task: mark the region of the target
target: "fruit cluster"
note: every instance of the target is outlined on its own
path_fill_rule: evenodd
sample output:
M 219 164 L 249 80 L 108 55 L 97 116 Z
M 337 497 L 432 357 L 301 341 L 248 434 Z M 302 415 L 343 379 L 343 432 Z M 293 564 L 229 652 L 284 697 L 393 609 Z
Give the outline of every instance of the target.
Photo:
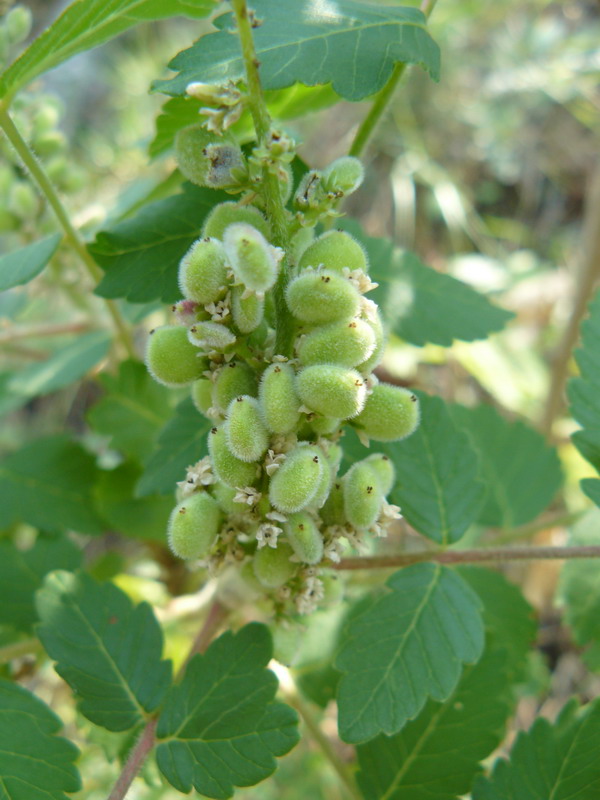
M 419 421 L 418 400 L 409 390 L 379 382 L 373 371 L 383 356 L 385 336 L 377 305 L 365 295 L 377 286 L 369 279 L 367 256 L 361 245 L 345 231 L 329 231 L 315 239 L 311 227 L 300 228 L 287 253 L 270 243 L 270 223 L 255 205 L 227 202 L 216 206 L 206 219 L 202 234 L 181 261 L 178 280 L 184 299 L 174 305 L 175 324 L 154 329 L 148 341 L 146 363 L 155 379 L 168 386 L 191 385 L 192 399 L 199 412 L 212 421 L 207 455 L 189 469 L 178 490 L 178 503 L 171 515 L 168 533 L 171 550 L 184 559 L 201 559 L 213 571 L 225 564 L 239 563 L 244 577 L 263 591 L 269 591 L 282 608 L 310 614 L 324 598 L 328 584 L 320 570 L 339 559 L 345 545 L 360 546 L 367 534 L 385 535 L 388 524 L 399 516 L 399 509 L 385 500 L 394 483 L 394 468 L 387 455 L 376 453 L 352 465 L 340 478 L 343 426 L 349 423 L 364 441 L 394 442 L 412 433 Z M 322 196 L 343 194 L 359 183 L 360 164 L 354 159 L 341 159 L 315 179 L 321 186 Z M 282 288 L 290 335 L 289 353 L 276 351 L 276 287 Z M 309 206 L 306 177 L 296 191 L 296 206 Z M 180 164 L 190 160 L 187 149 Z M 207 182 L 206 169 L 198 182 Z M 227 164 L 241 162 L 228 156 Z

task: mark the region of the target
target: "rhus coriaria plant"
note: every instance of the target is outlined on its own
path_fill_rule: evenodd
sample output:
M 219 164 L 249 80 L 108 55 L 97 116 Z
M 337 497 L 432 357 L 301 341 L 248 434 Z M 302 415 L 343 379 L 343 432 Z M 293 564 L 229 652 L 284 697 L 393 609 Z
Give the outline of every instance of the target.
M 434 1 L 415 7 L 349 0 L 77 0 L 11 62 L 27 38 L 32 16 L 20 6 L 0 16 L 0 123 L 8 166 L 0 169 L 0 313 L 16 321 L 0 330 L 10 361 L 0 372 L 0 415 L 13 415 L 0 444 L 9 451 L 0 464 L 0 796 L 4 800 L 123 800 L 127 795 L 168 800 L 192 792 L 211 798 L 398 800 L 596 800 L 600 795 L 600 701 L 593 698 L 600 642 L 598 572 L 597 477 L 575 483 L 583 468 L 574 448 L 595 468 L 600 464 L 600 304 L 593 300 L 574 360 L 569 355 L 596 273 L 582 277 L 574 314 L 552 373 L 544 420 L 537 426 L 515 416 L 533 411 L 543 353 L 509 386 L 522 341 L 554 341 L 557 332 L 531 334 L 529 312 L 516 316 L 473 286 L 499 285 L 520 227 L 494 216 L 504 194 L 482 168 L 471 208 L 430 154 L 428 133 L 407 131 L 410 103 L 449 106 L 437 96 L 441 57 L 427 25 Z M 79 53 L 84 76 L 93 73 L 84 53 L 140 23 L 152 22 L 158 35 L 127 39 L 142 47 L 109 50 L 114 71 L 109 114 L 122 114 L 126 133 L 85 106 L 95 128 L 71 149 L 59 128 L 62 106 L 36 79 Z M 557 590 L 573 640 L 563 631 L 546 650 L 566 650 L 582 676 L 586 703 L 552 694 L 548 664 L 535 648 L 535 613 L 500 561 L 566 559 Z M 189 36 L 192 25 L 205 33 L 170 61 L 171 76 L 152 83 L 154 96 L 166 95 L 147 154 L 138 153 L 150 125 L 142 96 L 133 114 L 131 89 L 143 64 L 165 72 L 164 40 Z M 529 253 L 513 260 L 516 288 L 535 274 Z M 411 98 L 392 120 L 388 112 L 405 76 Z M 405 248 L 412 219 L 416 248 L 436 259 L 436 270 Z M 364 229 L 383 231 L 394 216 L 397 241 L 369 236 Z M 570 368 L 581 373 L 569 383 L 570 419 L 561 397 Z M 542 718 L 516 732 L 549 695 Z M 479 253 L 455 254 L 464 234 Z M 551 596 L 537 578 L 527 597 Z M 479 190 L 491 199 L 481 215 L 475 205 Z M 381 122 L 382 156 L 371 158 Z M 505 152 L 492 161 L 511 175 Z M 382 211 L 393 193 L 395 212 Z

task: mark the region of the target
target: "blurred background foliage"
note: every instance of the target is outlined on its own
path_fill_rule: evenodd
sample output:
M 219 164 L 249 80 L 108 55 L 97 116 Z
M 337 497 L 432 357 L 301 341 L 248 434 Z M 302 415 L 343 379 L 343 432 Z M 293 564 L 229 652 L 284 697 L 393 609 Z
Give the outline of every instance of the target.
M 418 348 L 392 338 L 384 366 L 388 376 L 460 403 L 491 402 L 509 417 L 519 415 L 551 435 L 561 458 L 567 485 L 552 510 L 568 520 L 590 507 L 577 482 L 593 472 L 569 443 L 576 426 L 562 405 L 549 431 L 547 409 L 555 355 L 564 339 L 583 274 L 600 276 L 600 9 L 596 0 L 500 0 L 484 4 L 466 0 L 439 0 L 429 25 L 443 55 L 442 81 L 437 85 L 418 69 L 410 70 L 366 153 L 367 179 L 345 210 L 361 220 L 369 235 L 392 238 L 397 245 L 416 251 L 425 262 L 474 286 L 517 315 L 505 330 L 484 341 Z M 174 20 L 139 27 L 99 49 L 76 57 L 24 91 L 14 104 L 16 123 L 33 146 L 60 191 L 77 227 L 90 237 L 106 223 L 124 217 L 149 195 L 159 197 L 177 182 L 169 150 L 150 160 L 148 152 L 164 97 L 147 91 L 152 80 L 167 75 L 166 62 L 200 35 L 210 23 Z M 89 430 L 85 416 L 103 391 L 96 374 L 115 365 L 107 344 L 90 340 L 89 347 L 105 347 L 101 360 L 70 352 L 84 334 L 100 329 L 105 310 L 72 250 L 61 246 L 47 270 L 29 284 L 0 292 L 0 450 L 3 454 L 41 435 L 67 430 L 77 433 L 105 467 L 116 463 L 106 438 Z M 585 667 L 556 610 L 557 565 L 542 564 L 508 570 L 539 613 L 540 631 L 514 728 L 528 726 L 536 714 L 552 714 L 573 690 L 592 697 L 600 692 L 600 681 Z M 112 577 L 135 598 L 155 603 L 166 627 L 169 655 L 181 659 L 192 629 L 185 600 L 195 587 L 158 541 L 144 542 L 112 533 L 101 538 L 78 537 L 95 576 Z M 36 193 L 6 140 L 0 142 L 0 256 L 58 230 L 54 218 Z M 78 798 L 104 798 L 117 769 L 106 770 L 105 758 L 118 758 L 118 736 L 104 734 L 76 714 L 64 685 L 55 676 L 49 663 L 36 672 L 28 659 L 18 669 L 31 676 L 29 687 L 60 712 L 75 740 L 92 738 L 79 767 L 89 783 Z M 283 124 L 301 143 L 300 154 L 311 166 L 320 167 L 346 152 L 369 103 L 327 105 Z M 242 798 L 337 798 L 340 789 L 320 755 L 305 738 L 269 782 L 237 795 Z M 164 312 L 158 305 L 138 306 L 119 301 L 125 316 L 141 324 L 137 342 Z M 32 37 L 45 28 L 66 3 L 30 0 Z M 539 543 L 562 543 L 568 532 L 564 523 L 554 522 L 520 533 Z M 0 34 L 0 59 L 7 63 L 20 51 L 23 31 L 10 31 L 6 15 Z M 151 765 L 145 768 L 149 786 L 139 795 L 150 800 L 180 796 L 164 789 Z M 44 366 L 52 355 L 65 362 L 64 381 L 45 382 Z M 21 524 L 4 532 L 24 546 L 36 536 L 35 531 Z M 587 515 L 578 523 L 597 526 L 597 518 Z M 323 724 L 335 733 L 334 716 Z

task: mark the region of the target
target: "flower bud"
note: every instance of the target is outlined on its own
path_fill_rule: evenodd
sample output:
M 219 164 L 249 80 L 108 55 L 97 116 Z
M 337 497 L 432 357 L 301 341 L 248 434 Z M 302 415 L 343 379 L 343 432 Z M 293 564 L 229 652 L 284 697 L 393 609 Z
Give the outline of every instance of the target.
M 295 430 L 300 417 L 299 407 L 300 403 L 296 389 L 296 381 L 294 369 L 288 363 L 272 363 L 263 374 L 259 389 L 259 399 L 262 418 L 269 431 L 278 434 L 288 434 Z
M 235 334 L 229 328 L 222 324 L 216 322 L 206 321 L 198 321 L 189 328 L 188 337 L 191 343 L 207 351 L 213 350 L 222 351 L 236 342 Z
M 301 274 L 289 283 L 286 293 L 286 301 L 293 315 L 303 322 L 315 324 L 323 324 L 339 320 L 350 319 L 358 314 L 360 303 L 360 296 L 354 286 L 347 280 L 334 272 L 328 271 L 309 271 Z
M 243 461 L 237 458 L 230 450 L 228 446 L 224 427 L 216 428 L 210 430 L 208 438 L 208 447 L 214 472 L 221 481 L 231 488 L 241 488 L 252 485 L 255 481 L 257 476 L 256 464 Z
M 254 331 L 262 323 L 264 312 L 264 297 L 254 294 L 243 298 L 244 288 L 240 286 L 236 286 L 232 288 L 231 297 L 231 305 L 232 315 L 234 323 L 240 332 L 244 334 Z
M 256 228 L 246 223 L 241 222 L 230 225 L 226 230 L 223 238 L 225 249 L 229 262 L 238 281 L 251 291 L 263 293 L 270 289 L 275 284 L 279 267 L 279 251 L 270 246 L 262 234 Z
M 207 493 L 203 491 L 192 495 L 176 506 L 171 514 L 168 525 L 168 540 L 171 550 L 179 557 L 183 559 L 201 558 L 207 554 L 214 543 L 218 533 L 222 515 L 217 502 Z
M 342 484 L 340 481 L 335 481 L 331 487 L 329 495 L 325 503 L 319 511 L 320 516 L 326 526 L 339 525 L 344 525 L 347 521 L 344 509 L 344 500 Z
M 352 193 L 358 189 L 362 183 L 364 178 L 364 169 L 362 164 L 357 158 L 350 156 L 344 156 L 331 163 L 323 172 L 323 185 L 326 191 L 331 192 L 337 195 L 347 195 Z
M 226 274 L 226 257 L 222 243 L 216 239 L 207 238 L 197 240 L 191 247 L 181 261 L 178 276 L 180 290 L 185 297 L 203 305 L 214 302 L 222 292 L 227 281 Z
M 307 367 L 298 374 L 296 384 L 298 393 L 304 405 L 312 410 L 329 417 L 344 419 L 355 417 L 361 410 L 365 404 L 366 388 L 364 380 L 360 374 L 354 370 L 335 365 L 321 364 Z
M 311 564 L 316 564 L 320 562 L 323 556 L 323 541 L 322 536 L 312 516 L 304 511 L 291 515 L 284 524 L 284 531 L 288 541 L 295 553 L 302 563 Z
M 366 361 L 374 351 L 376 343 L 375 333 L 372 326 L 360 319 L 356 318 L 349 321 L 345 320 L 317 328 L 303 338 L 298 349 L 299 360 L 303 365 L 307 365 L 332 363 L 347 367 L 354 367 Z
M 364 408 L 352 422 L 369 438 L 381 442 L 397 441 L 410 435 L 416 428 L 419 422 L 419 407 L 418 398 L 410 390 L 383 383 L 375 385 L 366 402 Z
M 268 433 L 263 424 L 260 414 L 257 400 L 247 395 L 242 395 L 233 399 L 228 408 L 226 421 L 224 426 L 229 449 L 239 459 L 246 462 L 257 462 L 267 450 L 268 442 Z
M 25 40 L 29 35 L 32 25 L 32 13 L 30 9 L 24 6 L 16 6 L 7 13 L 4 21 L 4 25 L 9 38 L 12 44 L 19 44 Z
M 294 197 L 294 205 L 301 210 L 316 209 L 325 200 L 325 195 L 321 184 L 322 180 L 321 173 L 315 170 L 311 170 L 304 175 L 299 184 Z
M 289 560 L 294 554 L 291 547 L 284 543 L 279 543 L 277 548 L 265 547 L 258 549 L 254 555 L 253 566 L 255 576 L 263 587 L 269 589 L 276 589 L 281 587 L 293 576 L 298 566 Z
M 386 345 L 385 334 L 380 315 L 378 311 L 374 318 L 366 320 L 371 327 L 373 331 L 375 339 L 375 345 L 372 354 L 362 363 L 357 365 L 357 369 L 363 374 L 368 375 L 382 360 L 385 350 Z
M 226 136 L 218 136 L 208 131 L 200 124 L 195 124 L 179 130 L 175 138 L 175 155 L 180 170 L 186 178 L 197 185 L 215 188 L 230 188 L 239 185 L 237 180 L 232 176 L 232 170 L 244 169 L 244 162 L 241 150 L 235 140 Z
M 222 240 L 225 231 L 231 224 L 243 222 L 248 224 L 255 228 L 268 240 L 271 232 L 269 224 L 261 212 L 253 206 L 242 206 L 232 202 L 226 202 L 215 205 L 205 219 L 203 231 L 203 236 L 216 238 Z
M 387 495 L 393 487 L 395 482 L 395 468 L 390 458 L 386 455 L 382 453 L 375 453 L 364 460 L 374 470 L 377 475 L 383 496 Z
M 332 271 L 341 272 L 345 266 L 352 270 L 361 270 L 367 274 L 368 268 L 368 257 L 363 247 L 348 233 L 334 230 L 324 233 L 311 244 L 303 253 L 299 263 L 301 270 L 310 266 L 316 269 L 320 266 Z
M 366 461 L 360 461 L 353 465 L 343 478 L 342 484 L 344 499 L 344 509 L 347 520 L 355 527 L 360 529 L 372 527 L 380 513 L 383 495 L 377 473 Z
M 256 396 L 257 388 L 256 375 L 248 365 L 240 361 L 231 361 L 221 368 L 218 373 L 213 388 L 213 406 L 222 413 L 225 414 L 232 400 L 237 396 L 244 395 Z
M 206 416 L 208 411 L 212 405 L 212 384 L 210 380 L 203 378 L 193 382 L 191 389 L 191 395 L 193 403 L 199 412 Z
M 320 484 L 324 458 L 319 448 L 305 445 L 297 447 L 288 454 L 285 460 L 273 475 L 270 482 L 269 497 L 272 504 L 277 510 L 285 514 L 300 511 L 308 506 L 315 496 Z
M 200 378 L 207 365 L 198 348 L 189 342 L 187 328 L 180 326 L 163 326 L 153 331 L 148 339 L 145 359 L 148 370 L 154 379 L 167 386 L 172 387 L 187 385 Z

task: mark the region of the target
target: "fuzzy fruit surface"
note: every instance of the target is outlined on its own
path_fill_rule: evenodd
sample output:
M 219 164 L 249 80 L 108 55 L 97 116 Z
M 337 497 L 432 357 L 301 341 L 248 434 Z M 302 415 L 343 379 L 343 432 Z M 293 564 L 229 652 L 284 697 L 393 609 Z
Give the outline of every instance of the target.
M 271 478 L 269 492 L 269 498 L 273 506 L 284 514 L 297 512 L 307 507 L 314 498 L 319 487 L 323 465 L 323 455 L 319 448 L 312 446 L 299 446 L 289 454 L 282 465 Z
M 256 465 L 237 458 L 228 447 L 226 434 L 224 428 L 213 428 L 209 434 L 208 443 L 213 469 L 219 479 L 228 486 L 232 488 L 238 488 L 252 485 L 256 479 Z
M 266 239 L 270 239 L 270 226 L 262 213 L 253 206 L 242 206 L 233 202 L 224 202 L 215 206 L 206 217 L 203 230 L 203 237 L 212 237 L 222 240 L 225 229 L 234 223 L 243 222 L 256 228 Z
M 381 383 L 374 387 L 365 404 L 364 408 L 353 422 L 367 437 L 376 441 L 388 442 L 401 440 L 412 433 L 417 427 L 419 420 L 419 407 L 418 398 L 408 389 Z
M 304 322 L 314 324 L 324 324 L 332 321 L 350 319 L 358 314 L 360 305 L 360 296 L 354 286 L 348 281 L 335 272 L 328 270 L 306 272 L 298 276 L 288 285 L 286 296 L 288 306 L 295 317 Z
M 325 416 L 341 419 L 347 419 L 357 416 L 365 404 L 366 388 L 364 379 L 357 371 L 336 365 L 327 364 L 307 367 L 298 374 L 297 381 L 297 390 L 302 401 L 308 408 Z
M 174 554 L 183 559 L 190 559 L 199 558 L 207 554 L 214 543 L 216 539 L 222 517 L 222 513 L 216 500 L 204 491 L 193 495 L 183 501 L 172 510 L 168 525 L 168 539 L 169 545 Z
M 344 477 L 343 482 L 344 511 L 346 519 L 355 527 L 359 529 L 367 529 L 375 523 L 379 515 L 383 497 L 378 476 L 374 468 L 364 460 L 353 465 Z
M 320 562 L 323 556 L 323 538 L 313 517 L 306 511 L 290 515 L 283 527 L 289 543 L 301 562 L 312 565 Z
M 226 253 L 230 264 L 236 277 L 248 290 L 262 293 L 271 289 L 277 279 L 278 261 L 274 250 L 259 231 L 247 223 L 240 222 L 230 225 L 225 231 L 223 239 Z
M 206 360 L 199 357 L 199 350 L 189 342 L 187 329 L 182 326 L 171 325 L 158 328 L 152 332 L 148 339 L 146 353 L 146 364 L 150 373 L 158 382 L 170 387 L 184 386 L 192 383 L 201 377 L 207 366 Z
M 275 549 L 268 547 L 260 548 L 255 554 L 253 562 L 254 574 L 262 586 L 268 589 L 276 589 L 284 585 L 294 574 L 296 567 L 289 559 L 295 554 L 290 545 L 281 542 Z
M 260 409 L 263 421 L 270 432 L 277 434 L 288 434 L 295 430 L 300 419 L 300 401 L 296 389 L 296 378 L 294 370 L 289 364 L 281 363 L 274 363 L 269 366 L 263 374 L 259 389 Z
M 331 363 L 347 367 L 355 367 L 364 363 L 374 352 L 376 344 L 376 338 L 374 328 L 367 322 L 360 319 L 347 320 L 341 321 L 317 328 L 305 336 L 298 347 L 298 358 L 303 365 L 324 364 Z
M 365 249 L 349 234 L 342 231 L 328 231 L 318 238 L 303 251 L 299 264 L 301 269 L 312 267 L 316 269 L 322 265 L 325 269 L 340 272 L 346 267 L 352 270 L 361 270 L 366 273 L 368 269 L 368 259 Z
M 208 131 L 200 123 L 181 129 L 175 137 L 175 156 L 180 170 L 186 178 L 197 185 L 215 188 L 226 188 L 236 186 L 238 182 L 231 171 L 244 168 L 244 163 L 241 150 L 233 138 L 229 137 L 220 137 Z
M 223 292 L 226 281 L 226 259 L 224 247 L 219 240 L 207 238 L 196 241 L 181 261 L 178 276 L 180 289 L 184 297 L 202 304 L 207 304 L 216 300 Z
M 225 430 L 228 448 L 238 459 L 248 462 L 258 461 L 268 448 L 268 433 L 262 421 L 257 400 L 247 395 L 243 395 L 233 399 L 228 408 Z

